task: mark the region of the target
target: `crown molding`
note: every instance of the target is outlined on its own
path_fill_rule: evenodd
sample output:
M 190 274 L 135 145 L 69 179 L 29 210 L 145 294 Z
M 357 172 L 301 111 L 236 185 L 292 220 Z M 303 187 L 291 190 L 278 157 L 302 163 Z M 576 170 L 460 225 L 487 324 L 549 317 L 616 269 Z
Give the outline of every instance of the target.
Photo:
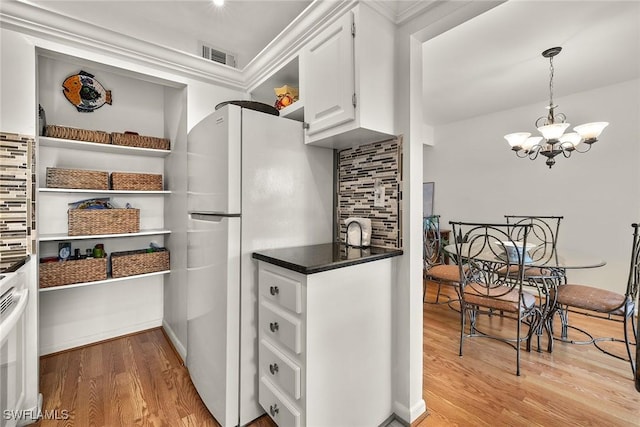
M 329 23 L 360 1 L 354 0 L 324 1 L 315 0 L 254 58 L 247 65 L 243 70 L 245 81 L 246 89 L 250 91 L 288 62 L 299 52 L 302 46 Z
M 403 10 L 399 10 L 395 21 L 397 25 L 401 25 L 419 15 L 423 13 L 427 10 L 435 6 L 442 1 L 436 0 L 420 0 L 422 1 L 415 2 L 411 5 L 407 7 Z
M 253 59 L 241 70 L 222 64 L 209 61 L 194 55 L 156 44 L 144 41 L 101 27 L 95 26 L 23 0 L 4 1 L 0 2 L 0 27 L 23 33 L 48 41 L 57 42 L 71 47 L 101 54 L 106 54 L 137 63 L 184 76 L 246 92 L 253 88 L 288 62 L 312 36 L 344 11 L 357 4 L 358 0 L 314 1 Z
M 408 1 L 398 1 L 392 2 L 384 0 L 371 0 L 366 3 L 376 10 L 390 21 L 399 26 L 419 15 L 436 4 L 439 0 L 423 0 L 410 2 Z
M 26 0 L 1 0 L 0 5 L 0 27 L 21 32 L 48 41 L 56 42 L 73 48 L 101 54 L 105 54 L 134 63 L 245 92 L 249 92 L 290 61 L 310 39 L 344 12 L 352 8 L 363 0 L 315 0 L 241 70 L 226 65 L 208 61 L 195 55 L 142 40 L 60 14 L 41 5 L 35 5 Z M 369 0 L 365 3 L 397 25 L 404 23 L 437 4 L 437 0 L 429 0 L 414 2 L 400 12 L 389 1 Z
M 396 9 L 391 2 L 387 1 L 375 0 L 371 0 L 367 2 L 367 4 L 391 22 L 395 24 L 396 22 Z
M 211 62 L 197 56 L 141 40 L 116 32 L 71 18 L 23 1 L 2 1 L 0 8 L 0 27 L 23 33 L 49 41 L 54 41 L 75 48 L 80 48 L 93 52 L 106 54 L 140 64 L 234 89 L 246 90 L 242 71 L 225 65 Z

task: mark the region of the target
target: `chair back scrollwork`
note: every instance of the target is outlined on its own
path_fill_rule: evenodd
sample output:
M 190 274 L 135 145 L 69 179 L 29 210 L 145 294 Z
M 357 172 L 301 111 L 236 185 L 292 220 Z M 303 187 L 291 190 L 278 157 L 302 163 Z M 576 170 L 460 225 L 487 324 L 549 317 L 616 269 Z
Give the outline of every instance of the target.
M 426 271 L 435 265 L 443 264 L 442 249 L 442 241 L 439 222 L 439 215 L 433 215 L 423 218 L 423 256 L 424 270 Z
M 634 230 L 633 235 L 633 242 L 631 259 L 630 270 L 626 293 L 626 298 L 629 304 L 635 304 L 638 296 L 640 281 L 640 236 L 639 232 L 640 224 L 634 223 L 632 226 Z M 637 302 L 640 306 L 640 301 Z
M 505 215 L 505 219 L 510 226 L 509 232 L 513 240 L 522 241 L 524 237 L 525 229 L 518 227 L 512 227 L 518 225 L 531 225 L 526 231 L 528 243 L 537 245 L 529 253 L 532 259 L 538 262 L 550 259 L 557 255 L 557 246 L 560 223 L 564 216 L 537 216 L 515 215 Z

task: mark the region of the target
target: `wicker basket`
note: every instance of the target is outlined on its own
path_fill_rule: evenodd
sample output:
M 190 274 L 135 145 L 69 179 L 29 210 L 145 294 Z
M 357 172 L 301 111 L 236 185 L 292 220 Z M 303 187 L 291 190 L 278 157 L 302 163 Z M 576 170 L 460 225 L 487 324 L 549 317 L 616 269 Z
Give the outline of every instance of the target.
M 126 233 L 139 233 L 140 213 L 139 209 L 69 209 L 68 214 L 68 236 L 89 235 L 115 234 Z
M 154 252 L 148 252 L 144 249 L 140 250 L 117 252 L 111 253 L 111 269 L 113 278 L 123 277 L 155 272 L 169 270 L 170 268 L 170 259 L 168 250 L 162 248 Z
M 45 135 L 49 137 L 67 139 L 106 144 L 111 144 L 111 137 L 109 133 L 102 131 L 98 131 L 51 125 L 47 125 Z
M 116 190 L 152 191 L 159 191 L 163 190 L 163 176 L 159 174 L 125 173 L 126 172 L 113 172 L 111 175 L 111 189 Z
M 132 134 L 119 133 L 113 132 L 111 135 L 112 144 L 142 148 L 147 148 L 165 150 L 170 150 L 170 142 L 168 139 Z
M 46 167 L 46 187 L 51 188 L 85 189 L 108 190 L 109 176 L 108 172 L 91 170 L 69 169 L 56 168 Z
M 59 262 L 40 263 L 39 267 L 39 284 L 40 288 L 44 288 L 79 283 L 103 280 L 107 279 L 107 257 L 103 258 L 93 258 L 81 260 L 70 260 Z

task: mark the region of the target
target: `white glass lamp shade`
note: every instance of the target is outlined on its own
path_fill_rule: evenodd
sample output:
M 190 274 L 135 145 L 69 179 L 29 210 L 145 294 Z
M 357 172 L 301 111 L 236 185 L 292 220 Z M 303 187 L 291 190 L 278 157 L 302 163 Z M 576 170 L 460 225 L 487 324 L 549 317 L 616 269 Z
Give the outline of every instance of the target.
M 534 146 L 538 144 L 539 144 L 542 139 L 542 137 L 535 136 L 537 137 L 528 137 L 524 142 L 522 146 L 522 148 L 528 151 L 529 150 Z
M 569 123 L 555 123 L 547 125 L 538 127 L 538 131 L 542 134 L 545 139 L 550 140 L 558 140 L 562 136 L 564 132 L 570 125 Z
M 518 132 L 520 133 L 512 133 L 504 136 L 504 137 L 512 148 L 517 147 L 522 147 L 526 140 L 530 137 L 531 133 L 522 132 Z
M 559 139 L 561 143 L 566 144 L 570 144 L 573 148 L 581 142 L 582 138 L 579 134 L 575 132 L 571 132 L 563 135 Z
M 600 135 L 606 126 L 610 124 L 607 122 L 593 122 L 574 127 L 574 130 L 583 138 L 587 141 L 595 141 Z

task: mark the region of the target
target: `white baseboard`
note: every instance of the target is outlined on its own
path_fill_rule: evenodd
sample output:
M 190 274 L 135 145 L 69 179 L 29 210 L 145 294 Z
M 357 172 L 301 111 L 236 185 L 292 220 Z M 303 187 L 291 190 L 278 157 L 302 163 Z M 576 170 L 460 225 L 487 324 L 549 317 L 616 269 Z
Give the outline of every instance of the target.
M 162 326 L 165 332 L 169 338 L 172 344 L 182 359 L 186 365 L 186 356 L 187 354 L 186 349 L 168 323 L 164 319 L 162 322 Z
M 394 400 L 393 406 L 394 412 L 399 419 L 410 425 L 410 423 L 416 419 L 423 414 L 426 410 L 426 404 L 424 400 L 420 398 L 410 409 L 400 403 Z
M 19 427 L 31 425 L 39 420 L 42 416 L 42 411 L 43 397 L 41 393 L 39 393 L 36 406 L 30 408 L 26 408 L 22 410 L 22 417 L 18 420 L 16 425 Z
M 162 326 L 162 319 L 159 318 L 140 323 L 127 325 L 123 327 L 88 335 L 78 337 L 72 340 L 57 342 L 51 345 L 42 347 L 39 350 L 39 355 L 41 356 L 66 350 L 98 342 L 137 332 Z

